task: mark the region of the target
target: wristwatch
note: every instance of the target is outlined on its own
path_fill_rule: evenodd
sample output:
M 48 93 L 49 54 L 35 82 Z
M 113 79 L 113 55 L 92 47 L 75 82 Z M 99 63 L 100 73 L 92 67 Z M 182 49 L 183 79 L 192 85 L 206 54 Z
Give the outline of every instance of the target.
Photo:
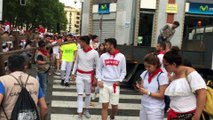
M 148 96 L 151 96 L 151 92 L 149 90 L 148 92 Z

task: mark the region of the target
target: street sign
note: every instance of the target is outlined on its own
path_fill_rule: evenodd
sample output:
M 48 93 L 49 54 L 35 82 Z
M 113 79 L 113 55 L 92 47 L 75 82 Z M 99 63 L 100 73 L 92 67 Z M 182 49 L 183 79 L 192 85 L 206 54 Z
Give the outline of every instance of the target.
M 22 6 L 26 6 L 26 0 L 20 0 L 20 5 Z
M 3 17 L 3 0 L 0 0 L 0 21 L 2 21 Z
M 178 9 L 177 4 L 167 4 L 166 11 L 168 13 L 177 13 L 178 11 Z

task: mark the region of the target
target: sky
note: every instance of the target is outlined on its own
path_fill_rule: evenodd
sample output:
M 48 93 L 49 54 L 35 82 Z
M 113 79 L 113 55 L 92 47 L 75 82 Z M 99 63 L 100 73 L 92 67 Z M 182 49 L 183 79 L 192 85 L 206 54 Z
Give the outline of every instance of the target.
M 61 2 L 65 4 L 65 6 L 70 6 L 76 8 L 81 8 L 81 5 L 80 0 L 58 0 Z M 74 1 L 78 1 L 77 2 L 75 5 Z

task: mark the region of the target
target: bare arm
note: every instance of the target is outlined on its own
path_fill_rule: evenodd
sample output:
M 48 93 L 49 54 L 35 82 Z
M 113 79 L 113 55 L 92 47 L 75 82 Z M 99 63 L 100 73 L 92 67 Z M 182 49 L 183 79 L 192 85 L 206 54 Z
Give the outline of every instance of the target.
M 162 100 L 163 98 L 164 100 L 164 95 L 165 89 L 166 89 L 168 85 L 163 85 L 161 86 L 160 87 L 160 88 L 159 92 L 153 93 L 151 93 L 151 97 Z
M 196 111 L 192 119 L 193 120 L 200 120 L 200 117 L 204 108 L 206 101 L 207 93 L 206 89 L 200 89 L 196 91 L 197 97 L 197 106 Z
M 46 120 L 47 115 L 48 111 L 48 106 L 47 108 L 46 102 L 44 97 L 43 97 L 39 99 L 38 102 L 40 109 L 40 114 L 41 120 Z
M 167 85 L 163 85 L 159 87 L 161 88 L 160 89 L 159 92 L 154 92 L 156 93 L 152 92 L 150 96 L 156 99 L 160 99 L 160 100 L 164 99 L 164 94 L 165 90 L 167 87 Z M 142 87 L 140 87 L 139 90 L 140 93 L 148 95 L 148 93 L 149 91 Z
M 3 94 L 0 94 L 0 106 L 2 104 L 3 98 L 4 97 Z

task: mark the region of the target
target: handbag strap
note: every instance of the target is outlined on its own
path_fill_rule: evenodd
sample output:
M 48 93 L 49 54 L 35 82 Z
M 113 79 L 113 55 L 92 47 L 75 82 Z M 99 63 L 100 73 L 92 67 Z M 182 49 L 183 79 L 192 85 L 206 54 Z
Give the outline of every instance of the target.
M 192 88 L 189 81 L 188 77 L 188 73 L 187 68 L 185 71 L 186 79 L 191 90 L 192 92 Z
M 6 119 L 9 120 L 8 116 L 7 115 L 3 106 L 3 104 L 1 104 L 1 106 L 2 110 L 5 115 Z M 2 103 L 4 100 L 3 98 Z
M 29 78 L 29 75 L 28 75 L 25 83 L 24 85 L 22 81 L 20 82 L 16 77 L 11 74 L 9 75 L 11 76 L 17 81 L 21 88 L 26 88 L 27 83 Z

